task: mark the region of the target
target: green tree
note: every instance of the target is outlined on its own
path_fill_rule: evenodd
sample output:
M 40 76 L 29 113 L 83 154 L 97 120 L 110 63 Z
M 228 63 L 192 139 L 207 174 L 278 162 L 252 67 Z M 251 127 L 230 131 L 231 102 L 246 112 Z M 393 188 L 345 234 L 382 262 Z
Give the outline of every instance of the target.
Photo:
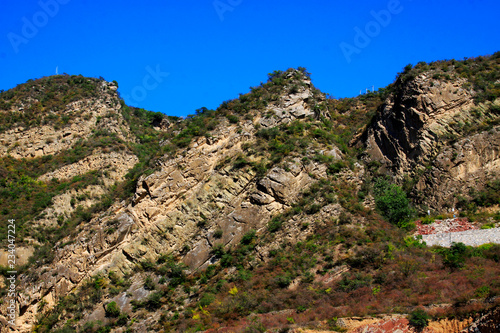
M 410 325 L 414 326 L 418 331 L 422 330 L 426 327 L 428 326 L 429 318 L 429 316 L 424 310 L 420 309 L 416 309 L 410 313 L 409 320 Z
M 443 254 L 443 261 L 444 265 L 448 267 L 453 269 L 457 269 L 463 267 L 465 263 L 465 259 L 467 255 L 467 246 L 462 243 L 453 243 L 450 248 L 446 250 Z
M 113 302 L 108 303 L 105 310 L 107 318 L 108 317 L 118 317 L 120 314 L 120 309 L 116 302 L 115 301 L 111 301 Z
M 389 183 L 386 179 L 380 179 L 375 182 L 374 189 L 376 207 L 387 220 L 392 223 L 402 228 L 409 227 L 409 222 L 410 218 L 413 214 L 413 210 L 410 205 L 410 202 L 405 193 L 398 185 Z

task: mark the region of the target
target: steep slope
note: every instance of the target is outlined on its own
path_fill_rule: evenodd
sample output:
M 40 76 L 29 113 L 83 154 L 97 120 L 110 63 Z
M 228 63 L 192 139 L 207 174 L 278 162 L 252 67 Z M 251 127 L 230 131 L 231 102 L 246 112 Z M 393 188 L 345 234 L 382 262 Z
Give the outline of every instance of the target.
M 436 317 L 461 315 L 492 306 L 488 302 L 467 303 L 474 297 L 485 299 L 500 292 L 498 258 L 500 246 L 430 251 L 397 227 L 385 221 L 374 208 L 379 200 L 373 187 L 379 186 L 382 172 L 391 172 L 399 177 L 432 160 L 442 151 L 439 144 L 422 138 L 448 134 L 448 111 L 474 104 L 472 89 L 455 92 L 456 83 L 443 81 L 436 89 L 427 88 L 426 73 L 400 80 L 386 89 L 359 98 L 338 100 L 327 97 L 313 86 L 305 69 L 271 72 L 268 82 L 231 101 L 223 102 L 217 110 L 202 108 L 183 120 L 128 107 L 118 99 L 112 84 L 102 80 L 77 78 L 81 84 L 93 83 L 95 97 L 82 94 L 75 100 L 71 89 L 55 99 L 70 101 L 54 109 L 55 124 L 76 105 L 83 105 L 80 116 L 66 123 L 85 122 L 91 128 L 84 139 L 63 143 L 52 151 L 9 146 L 5 149 L 18 155 L 4 157 L 5 189 L 33 182 L 34 192 L 51 189 L 44 205 L 33 205 L 28 214 L 13 209 L 22 200 L 13 196 L 6 201 L 12 208 L 4 216 L 24 222 L 26 239 L 18 245 L 36 249 L 28 266 L 19 269 L 18 331 L 56 332 L 193 331 L 222 329 L 235 331 L 315 327 L 325 329 L 339 328 L 336 317 L 397 312 L 409 313 L 418 306 L 428 306 L 427 312 Z M 25 86 L 15 88 L 25 92 L 22 98 L 9 91 L 2 104 L 11 115 L 52 89 Z M 18 121 L 5 123 L 4 133 L 16 126 L 24 131 L 35 130 L 37 122 L 18 116 Z M 64 86 L 76 78 L 59 76 L 44 80 Z M 18 178 L 11 172 L 14 164 L 30 178 Z M 492 103 L 484 103 L 486 119 L 493 119 Z M 407 128 L 404 135 L 392 135 L 389 126 Z M 33 113 L 43 120 L 51 106 L 42 104 L 45 112 Z M 377 158 L 385 162 L 386 168 L 378 170 Z M 487 162 L 479 160 L 479 176 Z M 52 134 L 56 136 L 67 129 L 61 127 Z M 366 154 L 358 145 L 367 142 Z M 1 313 L 6 315 L 6 304 L 1 304 Z M 382 147 L 387 141 L 392 150 Z M 456 302 L 457 307 L 442 304 Z M 37 148 L 41 141 L 32 140 Z
M 479 58 L 474 62 L 467 60 L 463 62 L 450 61 L 431 64 L 420 64 L 413 68 L 409 65 L 395 82 L 393 91 L 382 106 L 382 110 L 374 119 L 364 134 L 362 140 L 366 146 L 367 160 L 381 162 L 383 172 L 388 171 L 401 181 L 406 177 L 416 186 L 413 193 L 418 203 L 437 211 L 446 208 L 457 208 L 457 194 L 467 196 L 471 189 L 483 189 L 488 182 L 498 177 L 500 162 L 499 156 L 500 148 L 499 142 L 500 102 L 497 98 L 500 82 L 500 56 L 497 54 L 488 58 Z M 486 77 L 489 81 L 485 84 Z
M 71 233 L 77 224 L 90 220 L 92 212 L 107 208 L 116 196 L 117 184 L 123 183 L 127 174 L 139 161 L 134 148 L 138 142 L 122 113 L 122 105 L 116 92 L 117 85 L 100 79 L 61 75 L 28 82 L 0 95 L 1 128 L 0 132 L 2 156 L 0 162 L 2 178 L 0 186 L 2 210 L 0 231 L 2 244 L 7 244 L 7 219 L 14 219 L 16 224 L 16 248 L 18 265 L 32 268 L 32 273 L 46 262 L 51 262 L 54 254 L 52 248 L 59 240 Z M 7 267 L 7 245 L 0 250 L 0 265 Z

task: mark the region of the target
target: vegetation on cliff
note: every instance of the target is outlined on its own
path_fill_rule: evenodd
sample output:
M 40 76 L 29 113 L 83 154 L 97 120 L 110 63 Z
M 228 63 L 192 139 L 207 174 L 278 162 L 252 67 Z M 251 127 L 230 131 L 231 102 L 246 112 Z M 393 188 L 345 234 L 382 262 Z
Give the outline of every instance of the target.
M 496 128 L 498 108 L 500 54 L 472 59 L 441 61 L 407 66 L 387 88 L 354 98 L 336 99 L 322 93 L 313 86 L 305 68 L 277 71 L 268 75 L 268 80 L 235 99 L 223 102 L 215 111 L 203 107 L 184 119 L 127 106 L 104 80 L 62 75 L 32 81 L 0 94 L 0 133 L 16 127 L 28 128 L 45 124 L 61 128 L 72 121 L 63 111 L 70 103 L 107 96 L 119 105 L 120 112 L 133 138 L 126 140 L 107 130 L 95 130 L 90 136 L 81 138 L 71 147 L 53 155 L 16 159 L 8 155 L 0 157 L 0 239 L 5 239 L 7 219 L 15 218 L 18 223 L 18 244 L 36 242 L 37 251 L 23 271 L 31 281 L 55 259 L 54 249 L 77 241 L 79 227 L 97 218 L 104 218 L 113 205 L 133 205 L 133 197 L 144 178 L 162 170 L 163 161 L 181 157 L 204 140 L 212 140 L 221 126 L 235 127 L 235 132 L 252 138 L 241 144 L 238 154 L 223 156 L 213 172 L 235 178 L 238 172 L 248 174 L 254 188 L 276 167 L 288 172 L 296 162 L 324 170 L 323 177 L 309 175 L 313 180 L 293 202 L 284 204 L 281 212 L 271 217 L 263 228 L 246 231 L 238 241 L 227 245 L 219 241 L 227 230 L 214 231 L 210 263 L 195 271 L 183 263 L 183 255 L 191 250 L 187 244 L 174 255 L 167 250 L 154 260 L 130 258 L 136 267 L 123 275 L 111 269 L 88 278 L 75 291 L 61 297 L 50 310 L 40 301 L 35 332 L 108 332 L 117 327 L 125 327 L 132 332 L 134 323 L 157 313 L 160 320 L 148 329 L 192 332 L 230 326 L 237 331 L 253 332 L 268 329 L 315 325 L 338 330 L 337 317 L 411 312 L 410 321 L 417 328 L 425 327 L 429 318 L 458 317 L 476 315 L 498 303 L 500 292 L 500 245 L 489 244 L 474 248 L 457 243 L 450 248 L 427 247 L 412 236 L 417 211 L 425 210 L 415 199 L 417 180 L 392 178 L 376 159 L 367 160 L 360 138 L 384 107 L 388 97 L 402 92 L 401 87 L 423 73 L 437 80 L 467 79 L 463 89 L 473 89 L 476 106 L 482 106 L 484 127 L 457 129 L 457 139 Z M 77 205 L 70 216 L 57 218 L 57 226 L 36 225 L 55 197 L 71 190 L 80 190 L 92 185 L 103 185 L 103 174 L 95 170 L 67 179 L 37 180 L 40 176 L 77 162 L 101 150 L 126 152 L 137 156 L 138 162 L 123 178 L 106 187 L 106 193 L 88 207 Z M 497 223 L 500 187 L 498 177 L 467 196 L 456 192 L 458 205 L 463 214 L 489 225 Z M 283 122 L 272 110 L 283 109 L 283 96 L 301 96 L 308 114 Z M 130 286 L 140 280 L 146 297 L 130 301 L 132 310 L 124 311 L 112 297 L 129 294 Z M 105 321 L 84 321 L 97 305 L 102 304 Z M 424 167 L 419 177 L 430 177 L 432 163 Z M 421 306 L 450 303 L 453 307 L 435 307 L 422 311 Z M 207 217 L 200 215 L 199 232 L 207 228 Z M 105 233 L 117 231 L 111 224 Z M 474 299 L 491 300 L 490 304 Z

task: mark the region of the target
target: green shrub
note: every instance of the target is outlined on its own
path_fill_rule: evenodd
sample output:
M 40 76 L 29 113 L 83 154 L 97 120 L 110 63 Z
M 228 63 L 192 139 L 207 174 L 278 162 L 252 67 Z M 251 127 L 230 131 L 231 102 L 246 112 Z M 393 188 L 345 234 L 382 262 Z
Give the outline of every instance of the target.
M 443 250 L 443 264 L 448 267 L 453 269 L 457 269 L 463 267 L 464 265 L 467 254 L 467 246 L 462 243 L 453 243 L 450 249 Z
M 227 115 L 226 117 L 229 121 L 230 123 L 235 124 L 239 122 L 239 118 L 237 116 L 233 115 Z
M 436 220 L 432 217 L 430 216 L 426 216 L 422 218 L 421 221 L 422 224 L 431 224 Z
M 242 245 L 247 245 L 251 243 L 252 241 L 256 236 L 256 230 L 252 229 L 243 235 L 242 240 L 241 238 L 240 242 Z
M 341 161 L 337 161 L 328 165 L 328 173 L 332 175 L 339 173 L 343 168 L 346 168 L 346 166 L 345 162 Z
M 144 288 L 148 290 L 153 290 L 157 287 L 156 286 L 153 280 L 149 275 L 145 280 L 144 283 Z
M 127 314 L 125 313 L 121 313 L 118 317 L 118 319 L 116 323 L 119 326 L 125 326 L 127 323 L 129 318 Z
M 217 229 L 214 233 L 214 235 L 213 233 L 214 238 L 219 239 L 223 236 L 223 230 L 221 229 Z
M 278 275 L 275 279 L 275 281 L 278 287 L 283 288 L 285 288 L 289 286 L 292 281 L 292 277 L 288 274 L 283 274 L 285 275 Z
M 107 317 L 118 317 L 120 314 L 120 309 L 114 300 L 106 305 L 105 312 Z
M 408 319 L 410 324 L 418 330 L 423 330 L 426 326 L 427 328 L 429 320 L 429 316 L 424 310 L 420 309 L 415 309 L 417 310 L 412 311 Z
M 204 293 L 201 298 L 199 304 L 203 307 L 210 305 L 215 299 L 215 295 L 211 293 Z
M 163 296 L 163 292 L 159 291 L 160 292 L 155 292 L 149 295 L 145 305 L 147 309 L 152 310 L 159 309 L 157 308 L 161 307 L 161 299 Z
M 378 179 L 375 183 L 374 187 L 375 203 L 377 208 L 388 221 L 402 228 L 408 228 L 410 225 L 409 221 L 414 212 L 410 205 L 410 202 L 405 193 L 400 187 L 394 184 L 390 184 L 386 179 Z
M 283 222 L 281 218 L 279 217 L 275 217 L 269 222 L 267 228 L 269 232 L 273 233 L 279 230 L 282 226 Z

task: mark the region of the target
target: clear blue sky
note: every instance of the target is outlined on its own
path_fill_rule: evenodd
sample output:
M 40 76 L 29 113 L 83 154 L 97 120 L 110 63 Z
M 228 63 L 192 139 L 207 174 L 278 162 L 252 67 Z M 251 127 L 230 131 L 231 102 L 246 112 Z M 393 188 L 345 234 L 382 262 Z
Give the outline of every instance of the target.
M 362 88 L 383 87 L 392 82 L 397 72 L 409 63 L 492 54 L 500 49 L 500 28 L 498 24 L 499 0 L 386 0 L 380 1 L 282 0 L 153 0 L 149 1 L 107 0 L 3 0 L 0 15 L 0 89 L 9 89 L 30 79 L 58 73 L 79 74 L 119 81 L 119 92 L 128 104 L 183 117 L 201 106 L 216 108 L 222 101 L 234 98 L 267 79 L 267 73 L 299 66 L 306 67 L 312 74 L 313 83 L 322 91 L 337 97 L 357 96 Z

